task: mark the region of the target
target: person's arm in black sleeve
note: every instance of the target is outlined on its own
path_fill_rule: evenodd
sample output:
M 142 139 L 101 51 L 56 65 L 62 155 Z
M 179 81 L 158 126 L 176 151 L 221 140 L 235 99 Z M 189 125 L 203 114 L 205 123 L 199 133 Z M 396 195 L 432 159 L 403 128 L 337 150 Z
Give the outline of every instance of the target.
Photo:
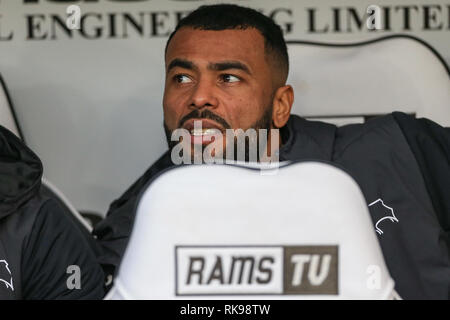
M 447 247 L 450 248 L 450 198 L 449 194 L 450 186 L 450 128 L 445 128 L 430 120 L 424 118 L 418 119 L 403 113 L 396 112 L 393 115 L 400 127 L 418 163 L 439 222 L 445 234 L 446 238 Z
M 49 199 L 41 207 L 37 215 L 31 232 L 22 253 L 22 273 L 23 295 L 24 299 L 102 299 L 104 295 L 104 275 L 92 249 L 89 245 L 87 240 L 80 231 L 66 215 L 55 201 Z M 79 289 L 77 289 L 77 270 L 79 266 Z
M 127 190 L 124 194 L 114 201 L 111 204 L 105 219 L 99 222 L 95 227 L 92 233 L 101 249 L 98 259 L 107 275 L 112 275 L 116 272 L 127 245 L 133 226 L 136 207 L 139 195 L 148 182 L 155 176 L 162 171 L 173 165 L 170 159 L 170 152 L 166 152 L 131 186 Z

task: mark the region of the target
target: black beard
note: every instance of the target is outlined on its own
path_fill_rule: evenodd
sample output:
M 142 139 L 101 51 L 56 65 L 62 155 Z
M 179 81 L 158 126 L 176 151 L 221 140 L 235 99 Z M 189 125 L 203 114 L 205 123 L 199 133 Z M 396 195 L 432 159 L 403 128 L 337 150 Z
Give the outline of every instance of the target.
M 267 107 L 265 112 L 262 117 L 253 124 L 250 128 L 255 129 L 257 133 L 257 139 L 256 143 L 257 147 L 257 160 L 259 163 L 261 154 L 265 149 L 267 144 L 267 140 L 260 146 L 259 129 L 267 129 L 267 137 L 271 136 L 270 135 L 270 131 L 272 122 L 272 118 L 273 106 L 271 105 Z M 195 110 L 180 120 L 179 128 L 186 121 L 192 118 L 201 119 L 210 119 L 215 121 L 219 123 L 226 129 L 231 129 L 227 122 L 218 116 L 207 110 L 201 113 L 197 109 L 197 113 Z M 164 129 L 169 149 L 169 153 L 180 141 L 171 141 L 171 137 L 174 130 L 170 130 L 164 120 Z M 250 154 L 249 150 L 251 144 L 247 135 L 245 138 L 245 162 L 250 162 Z M 238 151 L 237 153 L 238 143 L 237 145 L 238 139 L 235 135 L 234 140 L 234 158 L 229 160 L 237 161 Z M 223 155 L 223 160 L 227 160 L 225 149 Z M 209 145 L 204 145 L 206 146 L 202 146 L 202 155 L 205 149 Z

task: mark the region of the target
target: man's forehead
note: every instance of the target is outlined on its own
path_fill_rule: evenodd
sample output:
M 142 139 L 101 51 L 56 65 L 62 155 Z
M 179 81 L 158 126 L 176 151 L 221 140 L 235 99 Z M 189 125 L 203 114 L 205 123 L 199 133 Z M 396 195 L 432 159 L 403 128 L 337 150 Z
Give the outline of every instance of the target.
M 179 58 L 191 60 L 208 61 L 216 61 L 233 60 L 242 61 L 251 66 L 263 62 L 265 55 L 264 38 L 260 32 L 254 28 L 225 30 L 216 31 L 195 29 L 187 27 L 183 27 L 175 33 L 168 46 L 166 54 L 166 64 L 168 64 L 174 59 Z

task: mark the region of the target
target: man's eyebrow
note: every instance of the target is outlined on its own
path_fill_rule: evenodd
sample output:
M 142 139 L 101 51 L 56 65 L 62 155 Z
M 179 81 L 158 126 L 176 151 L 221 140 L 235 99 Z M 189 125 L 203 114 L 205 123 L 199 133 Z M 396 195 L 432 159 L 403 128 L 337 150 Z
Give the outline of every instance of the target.
M 248 67 L 244 64 L 238 61 L 222 61 L 224 62 L 210 63 L 208 65 L 208 69 L 214 70 L 217 71 L 222 71 L 230 69 L 238 69 L 243 71 L 251 75 L 251 73 Z
M 170 62 L 167 68 L 167 72 L 176 67 L 180 67 L 186 69 L 193 70 L 198 68 L 194 65 L 194 63 L 188 60 L 177 58 Z

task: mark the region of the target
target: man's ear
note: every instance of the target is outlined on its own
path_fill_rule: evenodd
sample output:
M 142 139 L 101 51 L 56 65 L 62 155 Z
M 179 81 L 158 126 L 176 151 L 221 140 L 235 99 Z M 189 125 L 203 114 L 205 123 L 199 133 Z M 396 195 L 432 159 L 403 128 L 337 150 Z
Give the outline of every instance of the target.
M 291 109 L 294 99 L 294 94 L 293 89 L 290 85 L 286 85 L 277 89 L 274 96 L 273 103 L 273 109 L 272 118 L 273 124 L 275 128 L 280 128 L 284 126 L 287 122 L 289 118 Z

